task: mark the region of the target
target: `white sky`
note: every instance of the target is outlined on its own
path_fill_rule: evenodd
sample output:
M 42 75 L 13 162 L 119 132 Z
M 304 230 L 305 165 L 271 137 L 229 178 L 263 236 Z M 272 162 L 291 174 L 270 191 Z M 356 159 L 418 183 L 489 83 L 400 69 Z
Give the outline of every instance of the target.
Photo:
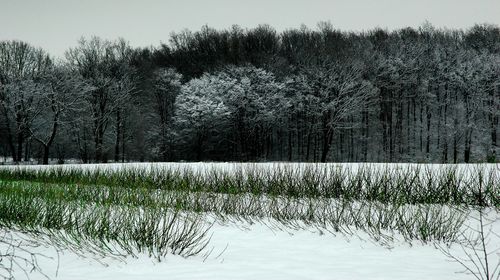
M 144 0 L 0 0 L 0 40 L 9 40 L 14 39 L 26 41 L 36 46 L 43 47 L 53 55 L 62 56 L 65 50 L 76 45 L 77 40 L 82 36 L 96 35 L 109 39 L 124 37 L 134 46 L 155 46 L 168 41 L 169 35 L 172 31 L 180 31 L 185 28 L 198 31 L 205 24 L 217 28 L 228 28 L 234 24 L 249 28 L 254 27 L 261 23 L 267 23 L 279 30 L 297 27 L 303 24 L 314 28 L 319 21 L 331 21 L 335 28 L 355 31 L 371 29 L 377 27 L 392 29 L 409 26 L 417 27 L 427 20 L 436 27 L 467 28 L 476 23 L 490 23 L 500 25 L 500 0 L 305 0 Z

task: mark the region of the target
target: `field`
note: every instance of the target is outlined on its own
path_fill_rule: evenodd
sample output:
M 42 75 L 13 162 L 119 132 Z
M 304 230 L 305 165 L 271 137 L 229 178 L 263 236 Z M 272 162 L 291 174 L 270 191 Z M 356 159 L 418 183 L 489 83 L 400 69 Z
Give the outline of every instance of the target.
M 22 244 L 16 252 L 6 243 L 0 245 L 1 253 L 19 262 L 1 262 L 7 272 L 22 280 L 27 269 L 30 278 L 81 279 L 106 279 L 119 275 L 121 279 L 164 279 L 166 274 L 171 279 L 207 278 L 212 279 L 402 279 L 472 279 L 486 275 L 497 275 L 496 267 L 500 259 L 495 251 L 500 243 L 500 166 L 496 164 L 441 165 L 395 164 L 220 163 L 149 163 L 143 164 L 62 165 L 58 166 L 0 166 L 0 224 L 6 240 L 12 240 L 11 244 Z M 457 274 L 469 268 L 471 272 Z

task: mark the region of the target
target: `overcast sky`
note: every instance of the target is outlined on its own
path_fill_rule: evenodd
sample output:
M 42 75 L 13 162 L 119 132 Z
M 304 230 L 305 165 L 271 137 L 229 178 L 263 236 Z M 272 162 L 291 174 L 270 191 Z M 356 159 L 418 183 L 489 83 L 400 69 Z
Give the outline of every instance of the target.
M 279 30 L 296 27 L 304 24 L 314 28 L 319 21 L 329 21 L 338 29 L 359 31 L 379 27 L 391 29 L 409 26 L 417 27 L 427 20 L 436 27 L 467 28 L 476 23 L 490 23 L 500 25 L 500 0 L 315 0 L 135 0 L 0 0 L 0 40 L 22 40 L 46 49 L 53 55 L 62 56 L 67 48 L 74 46 L 81 36 L 97 35 L 109 39 L 123 37 L 131 42 L 131 46 L 155 46 L 168 41 L 169 33 L 184 29 L 199 30 L 201 26 L 206 24 L 216 28 L 227 28 L 234 24 L 249 28 L 254 27 L 261 23 L 267 23 Z

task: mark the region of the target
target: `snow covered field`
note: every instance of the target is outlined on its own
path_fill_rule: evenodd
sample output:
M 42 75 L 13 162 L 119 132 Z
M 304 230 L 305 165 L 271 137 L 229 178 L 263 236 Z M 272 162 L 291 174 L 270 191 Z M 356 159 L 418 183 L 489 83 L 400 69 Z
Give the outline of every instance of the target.
M 456 272 L 464 270 L 458 263 L 449 261 L 441 252 L 432 245 L 396 243 L 392 249 L 370 242 L 368 237 L 359 236 L 347 237 L 340 235 L 335 236 L 328 233 L 321 235 L 315 229 L 289 232 L 276 230 L 262 224 L 254 224 L 246 229 L 230 226 L 215 225 L 212 229 L 213 236 L 209 246 L 214 249 L 209 257 L 199 256 L 186 259 L 171 255 L 159 263 L 146 256 L 125 259 L 125 262 L 111 259 L 102 260 L 107 266 L 89 258 L 85 259 L 69 252 L 59 255 L 59 265 L 54 249 L 45 249 L 40 251 L 56 259 L 39 258 L 40 264 L 46 274 L 53 279 L 79 280 L 95 279 L 231 279 L 369 279 L 473 279 L 471 275 Z M 45 279 L 41 274 L 30 274 L 31 279 Z
M 111 172 L 128 170 L 139 174 L 160 173 L 165 170 L 185 172 L 193 172 L 200 175 L 206 175 L 214 172 L 221 171 L 230 173 L 239 172 L 243 174 L 250 172 L 269 172 L 273 171 L 288 172 L 294 176 L 301 175 L 306 170 L 320 173 L 325 178 L 332 174 L 340 172 L 349 175 L 354 175 L 360 170 L 372 173 L 382 173 L 387 171 L 391 172 L 395 171 L 401 173 L 417 171 L 423 179 L 429 172 L 437 175 L 446 173 L 453 168 L 456 172 L 458 178 L 463 179 L 476 176 L 479 169 L 484 175 L 495 174 L 495 178 L 500 178 L 500 164 L 481 163 L 475 164 L 426 164 L 404 163 L 301 163 L 279 162 L 251 163 L 227 162 L 165 162 L 163 163 L 117 163 L 95 164 L 75 164 L 53 165 L 0 165 L 0 169 L 43 170 L 57 169 L 60 170 L 82 170 L 91 172 L 96 171 L 107 173 Z
M 275 221 L 250 225 L 246 222 L 223 224 L 215 224 L 210 230 L 212 237 L 208 246 L 204 253 L 211 252 L 208 256 L 204 254 L 188 258 L 169 255 L 160 263 L 145 255 L 141 255 L 137 258 L 128 257 L 125 261 L 113 259 L 93 260 L 92 257 L 83 258 L 69 251 L 63 251 L 58 255 L 53 248 L 37 248 L 39 252 L 52 258 L 39 258 L 39 264 L 45 274 L 52 279 L 203 279 L 474 279 L 474 276 L 461 273 L 464 269 L 459 263 L 450 260 L 432 243 L 427 244 L 417 241 L 410 244 L 397 237 L 395 242 L 384 245 L 375 242 L 364 233 L 358 232 L 353 235 L 335 234 L 308 226 L 297 231 L 284 227 L 280 229 L 275 226 Z M 301 169 L 306 166 L 324 166 L 320 164 L 284 163 L 250 163 L 246 164 L 232 163 L 130 163 L 132 164 L 72 165 L 57 166 L 66 169 L 73 168 L 95 170 L 141 169 L 145 170 L 171 168 L 183 170 L 187 169 L 202 172 L 213 170 L 237 170 L 241 168 L 260 168 L 267 169 L 289 167 Z M 450 165 L 380 164 L 368 164 L 377 168 L 402 168 L 419 166 L 424 168 L 439 169 L 454 166 Z M 479 166 L 484 167 L 487 171 L 500 172 L 499 164 L 465 165 L 456 166 L 465 173 Z M 498 212 L 493 211 L 490 217 L 494 222 L 489 228 L 495 233 L 500 233 L 500 217 Z M 323 164 L 337 168 L 346 168 L 354 171 L 365 164 Z M 456 243 L 450 250 L 455 256 L 466 257 L 465 253 Z M 500 238 L 493 237 L 488 244 L 494 249 L 500 242 Z M 20 168 L 37 169 L 52 168 L 49 166 L 24 166 Z M 30 279 L 45 279 L 42 274 L 29 274 Z M 493 253 L 491 262 L 499 261 L 499 256 Z M 14 166 L 2 166 L 1 168 L 18 168 Z M 17 279 L 23 279 L 25 275 L 19 274 Z M 476 223 L 471 217 L 470 223 Z
M 335 167 L 348 168 L 354 171 L 361 166 L 367 167 L 386 168 L 399 168 L 414 167 L 440 169 L 456 167 L 460 170 L 472 169 L 476 167 L 484 167 L 494 169 L 500 173 L 500 164 L 485 163 L 455 164 L 429 164 L 407 163 L 304 163 L 282 162 L 253 162 L 249 163 L 231 162 L 160 162 L 156 163 L 146 162 L 138 163 L 116 163 L 94 164 L 74 164 L 52 165 L 12 165 L 0 166 L 0 168 L 9 168 L 48 169 L 53 168 L 95 170 L 95 169 L 106 170 L 139 169 L 149 170 L 147 169 L 160 169 L 169 168 L 182 170 L 187 168 L 197 171 L 214 170 L 212 169 L 223 170 L 233 170 L 241 168 L 259 168 L 266 169 L 284 167 L 288 167 L 296 169 L 302 169 L 305 167 Z

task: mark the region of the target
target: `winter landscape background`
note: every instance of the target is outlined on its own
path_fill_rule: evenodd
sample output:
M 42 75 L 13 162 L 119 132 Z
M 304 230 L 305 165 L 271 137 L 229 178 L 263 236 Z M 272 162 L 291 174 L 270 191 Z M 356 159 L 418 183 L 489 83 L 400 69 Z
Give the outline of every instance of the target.
M 42 49 L 22 41 L 1 41 L 0 47 L 0 155 L 12 158 L 14 162 L 36 160 L 47 164 L 49 158 L 61 163 L 68 159 L 76 159 L 81 162 L 136 161 L 233 161 L 380 162 L 460 163 L 497 161 L 500 105 L 500 28 L 495 25 L 476 25 L 466 29 L 440 29 L 426 23 L 419 27 L 394 30 L 374 29 L 363 32 L 347 32 L 336 29 L 332 23 L 320 22 L 317 28 L 304 27 L 278 32 L 267 24 L 248 29 L 235 26 L 223 31 L 204 26 L 200 31 L 173 32 L 165 45 L 144 48 L 131 48 L 125 39 L 111 41 L 97 37 L 83 38 L 68 48 L 64 59 L 55 59 Z

